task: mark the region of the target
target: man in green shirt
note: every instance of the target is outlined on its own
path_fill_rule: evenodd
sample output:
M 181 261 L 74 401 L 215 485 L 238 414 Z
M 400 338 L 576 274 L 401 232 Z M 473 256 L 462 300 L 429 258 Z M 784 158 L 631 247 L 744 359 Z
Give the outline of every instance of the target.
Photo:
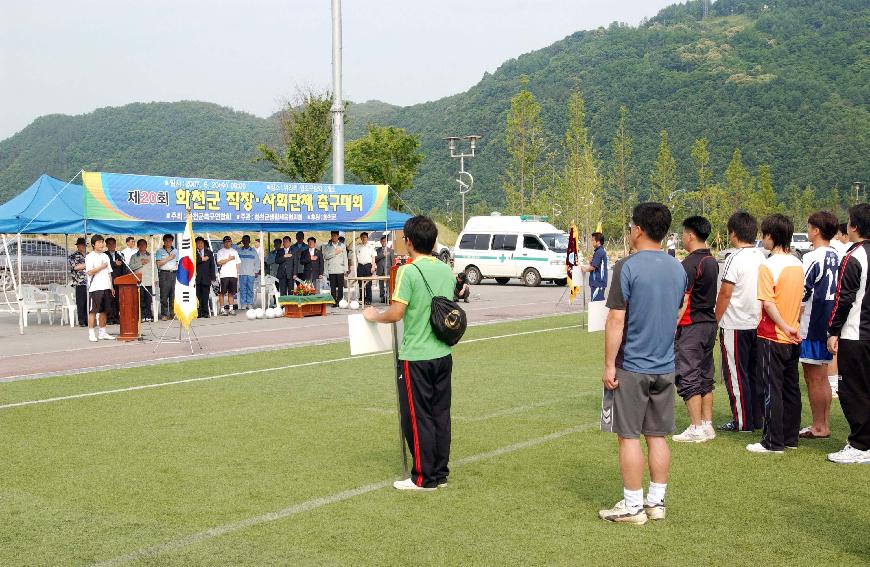
M 415 216 L 404 224 L 404 240 L 412 262 L 398 268 L 391 306 L 383 313 L 369 306 L 363 313 L 369 322 L 392 323 L 403 320 L 404 331 L 398 362 L 399 390 L 405 394 L 399 396 L 403 431 L 413 458 L 411 478 L 394 482 L 394 487 L 401 490 L 429 491 L 447 486 L 448 466 L 451 437 L 450 420 L 452 359 L 451 347 L 434 336 L 429 319 L 433 294 L 452 299 L 454 276 L 448 266 L 431 255 L 437 238 L 437 226 L 426 216 Z M 430 295 L 426 283 L 432 291 Z

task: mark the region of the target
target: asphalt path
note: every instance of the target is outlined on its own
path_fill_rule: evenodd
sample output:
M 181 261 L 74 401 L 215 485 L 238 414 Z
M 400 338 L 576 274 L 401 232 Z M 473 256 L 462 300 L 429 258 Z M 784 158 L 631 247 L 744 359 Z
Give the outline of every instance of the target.
M 24 335 L 19 334 L 17 317 L 7 314 L 0 315 L 0 382 L 40 378 L 57 375 L 185 360 L 194 357 L 210 357 L 280 349 L 311 344 L 320 344 L 348 340 L 347 315 L 358 311 L 329 308 L 327 317 L 288 318 L 248 320 L 243 312 L 236 316 L 194 320 L 193 327 L 202 349 L 194 342 L 193 356 L 186 340 L 180 342 L 165 342 L 154 352 L 157 341 L 167 328 L 169 322 L 142 323 L 142 340 L 134 342 L 106 341 L 90 343 L 86 329 L 48 324 L 44 316 L 42 324 L 36 324 L 33 314 Z M 472 300 L 464 305 L 471 325 L 476 325 L 570 313 L 581 313 L 580 301 L 571 306 L 567 300 L 566 288 L 545 284 L 535 288 L 527 288 L 517 283 L 501 286 L 491 281 L 472 287 Z M 177 325 L 166 334 L 167 339 L 179 339 Z M 108 327 L 110 334 L 118 334 L 117 325 Z

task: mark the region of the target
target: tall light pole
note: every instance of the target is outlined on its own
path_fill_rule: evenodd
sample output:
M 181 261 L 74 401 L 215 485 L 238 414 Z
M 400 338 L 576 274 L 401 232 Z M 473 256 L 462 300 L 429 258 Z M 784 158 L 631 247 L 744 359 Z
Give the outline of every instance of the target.
M 859 204 L 860 202 L 860 197 L 861 189 L 863 185 L 863 182 L 855 181 L 852 183 L 852 187 L 854 191 L 855 197 L 855 204 Z
M 456 180 L 459 185 L 459 192 L 461 197 L 462 207 L 462 226 L 464 229 L 465 223 L 465 195 L 472 190 L 474 180 L 472 175 L 464 169 L 464 164 L 465 158 L 475 157 L 476 145 L 481 136 L 477 135 L 469 135 L 464 138 L 469 141 L 470 153 L 465 153 L 462 151 L 456 154 L 457 142 L 461 139 L 458 137 L 446 137 L 451 158 L 460 158 L 460 171 Z
M 341 13 L 341 0 L 331 0 L 332 20 L 332 38 L 333 104 L 331 109 L 332 121 L 332 156 L 333 184 L 344 184 L 344 105 L 342 97 L 342 36 Z

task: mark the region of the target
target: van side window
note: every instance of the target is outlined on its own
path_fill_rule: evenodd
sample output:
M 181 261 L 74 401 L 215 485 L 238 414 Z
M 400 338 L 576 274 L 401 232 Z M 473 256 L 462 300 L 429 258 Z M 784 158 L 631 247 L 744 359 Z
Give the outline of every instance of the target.
M 498 234 L 493 236 L 492 245 L 492 250 L 505 250 L 512 251 L 516 250 L 517 236 L 515 235 L 502 235 Z
M 524 235 L 523 240 L 523 248 L 531 250 L 545 250 L 544 246 L 536 236 L 530 235 Z
M 489 248 L 490 234 L 464 234 L 460 241 L 459 248 L 467 250 L 488 250 Z

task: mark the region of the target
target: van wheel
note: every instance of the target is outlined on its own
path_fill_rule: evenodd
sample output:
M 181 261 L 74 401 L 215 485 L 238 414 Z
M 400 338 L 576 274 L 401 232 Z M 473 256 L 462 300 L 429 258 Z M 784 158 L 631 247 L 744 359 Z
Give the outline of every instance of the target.
M 567 278 L 562 278 L 560 279 L 554 279 L 553 282 L 555 285 L 561 287 L 567 285 Z
M 495 278 L 496 282 L 500 285 L 505 285 L 509 282 L 510 278 L 504 277 L 499 277 Z
M 522 279 L 526 286 L 531 287 L 536 287 L 540 285 L 541 281 L 541 277 L 539 273 L 536 269 L 532 268 L 527 268 L 522 275 Z
M 473 266 L 468 266 L 465 270 L 466 279 L 466 283 L 470 285 L 479 285 L 482 279 L 482 275 L 480 271 L 477 267 Z

